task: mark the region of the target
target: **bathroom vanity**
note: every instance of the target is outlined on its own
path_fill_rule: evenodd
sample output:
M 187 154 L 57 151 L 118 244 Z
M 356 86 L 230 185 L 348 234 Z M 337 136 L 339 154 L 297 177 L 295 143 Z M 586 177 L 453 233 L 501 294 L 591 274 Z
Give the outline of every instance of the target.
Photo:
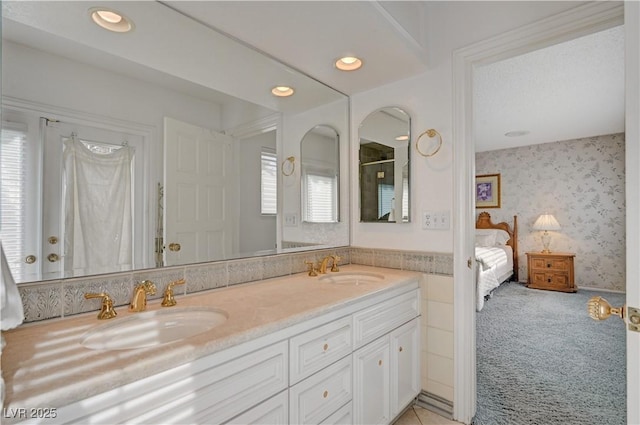
M 319 277 L 310 277 L 304 273 L 184 296 L 176 296 L 178 306 L 165 308 L 152 301 L 146 313 L 131 313 L 121 306 L 115 319 L 98 321 L 94 313 L 24 326 L 4 334 L 7 344 L 2 354 L 2 371 L 7 387 L 3 422 L 48 423 L 273 423 L 390 423 L 420 393 L 420 314 L 419 273 L 352 265 Z M 209 330 L 172 342 L 131 349 L 91 349 L 80 344 L 88 334 L 101 332 L 119 321 L 126 323 L 133 315 L 148 314 L 152 317 L 177 308 L 185 310 L 214 309 L 227 317 Z M 29 417 L 30 409 L 52 409 L 56 417 Z M 153 332 L 153 328 L 141 328 L 140 332 Z M 17 415 L 25 409 L 26 417 Z

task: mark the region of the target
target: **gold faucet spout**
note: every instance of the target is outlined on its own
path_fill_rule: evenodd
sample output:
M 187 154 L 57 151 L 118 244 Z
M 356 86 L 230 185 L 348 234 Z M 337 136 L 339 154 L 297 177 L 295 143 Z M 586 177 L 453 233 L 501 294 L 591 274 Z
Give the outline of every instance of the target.
M 129 307 L 129 311 L 136 312 L 140 312 L 146 310 L 147 300 L 147 295 L 156 295 L 156 287 L 154 283 L 148 280 L 144 280 L 138 284 L 134 288 L 133 295 Z

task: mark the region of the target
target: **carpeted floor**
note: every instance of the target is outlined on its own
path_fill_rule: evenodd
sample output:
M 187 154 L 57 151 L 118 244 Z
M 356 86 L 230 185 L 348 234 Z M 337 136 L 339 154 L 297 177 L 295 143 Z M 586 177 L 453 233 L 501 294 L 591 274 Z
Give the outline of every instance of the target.
M 477 412 L 473 424 L 478 425 L 526 424 L 563 425 L 575 424 L 586 425 L 607 425 L 626 424 L 626 376 L 625 327 L 620 319 L 613 317 L 601 322 L 592 321 L 586 313 L 587 300 L 594 295 L 601 295 L 614 306 L 624 305 L 624 294 L 604 293 L 581 290 L 576 294 L 531 289 L 514 282 L 501 285 L 477 316 L 477 369 L 478 387 Z

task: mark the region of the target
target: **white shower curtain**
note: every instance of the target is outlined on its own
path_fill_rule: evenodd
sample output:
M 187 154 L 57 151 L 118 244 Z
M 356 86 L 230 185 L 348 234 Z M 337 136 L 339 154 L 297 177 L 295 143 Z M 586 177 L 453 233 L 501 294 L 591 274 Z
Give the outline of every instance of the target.
M 113 152 L 105 154 L 91 152 L 76 136 L 64 141 L 65 222 L 64 241 L 65 246 L 64 269 L 73 275 L 128 270 L 132 269 L 132 205 L 131 198 L 132 182 L 131 167 L 134 149 L 124 146 Z

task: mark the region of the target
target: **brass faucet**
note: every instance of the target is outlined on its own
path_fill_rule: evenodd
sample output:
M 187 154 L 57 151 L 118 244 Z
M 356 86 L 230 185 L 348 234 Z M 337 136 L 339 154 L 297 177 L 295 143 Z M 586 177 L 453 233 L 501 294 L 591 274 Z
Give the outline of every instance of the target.
M 104 320 L 114 318 L 117 314 L 113 306 L 113 301 L 109 295 L 103 292 L 101 293 L 85 293 L 85 299 L 102 298 L 102 302 L 101 309 L 97 317 L 100 320 Z
M 161 305 L 165 307 L 175 306 L 177 303 L 174 297 L 173 288 L 174 285 L 180 285 L 185 283 L 185 279 L 180 279 L 169 283 L 165 289 L 163 299 Z
M 340 259 L 340 257 L 336 255 L 331 255 L 327 256 L 321 261 L 320 266 L 318 272 L 324 275 L 327 271 L 327 267 L 329 260 L 332 260 L 331 272 L 337 272 L 339 271 L 338 264 L 337 264 Z
M 145 310 L 147 302 L 146 295 L 156 295 L 156 287 L 154 283 L 148 280 L 144 280 L 138 284 L 134 287 L 133 294 L 129 307 L 129 311 L 136 312 L 140 312 Z

